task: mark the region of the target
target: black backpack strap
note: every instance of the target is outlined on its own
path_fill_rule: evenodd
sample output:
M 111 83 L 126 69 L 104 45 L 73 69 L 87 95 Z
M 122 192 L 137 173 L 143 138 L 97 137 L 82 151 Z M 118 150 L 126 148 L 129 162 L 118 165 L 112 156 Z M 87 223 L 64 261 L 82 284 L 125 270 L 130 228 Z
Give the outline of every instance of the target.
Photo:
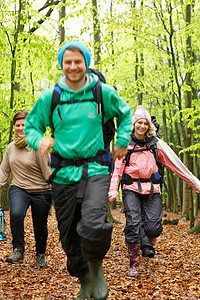
M 132 149 L 128 149 L 127 152 L 126 156 L 123 160 L 123 161 L 125 164 L 125 166 L 129 166 L 130 158 L 131 154 L 134 152 L 140 152 L 149 151 L 149 148 L 148 147 L 140 149 L 135 149 L 136 145 L 137 144 L 135 144 Z
M 136 143 L 133 148 L 128 150 L 127 153 L 127 154 L 123 161 L 125 163 L 125 167 L 128 166 L 129 166 L 130 158 L 131 154 L 134 152 L 138 152 L 149 151 L 153 154 L 156 161 L 156 163 L 158 167 L 158 171 L 160 179 L 157 181 L 158 180 L 154 178 L 155 174 L 153 174 L 151 179 L 151 183 L 158 183 L 162 184 L 163 183 L 165 187 L 167 193 L 169 194 L 167 187 L 167 186 L 164 180 L 163 165 L 159 162 L 158 157 L 157 143 L 154 144 L 148 147 L 146 144 L 146 148 L 139 149 L 135 149 L 136 145 Z M 127 179 L 127 173 L 126 176 L 123 178 L 126 178 L 126 180 L 123 180 L 124 184 Z M 132 179 L 129 178 L 129 184 L 131 184 Z M 140 186 L 138 183 L 138 189 L 140 192 Z M 151 187 L 151 193 L 149 194 L 152 194 L 152 188 L 154 187 Z M 142 180 L 144 180 L 143 178 Z
M 96 84 L 93 88 L 92 90 L 93 92 L 94 99 L 97 104 L 97 113 L 98 115 L 102 113 L 102 123 L 103 121 L 104 114 L 102 97 L 101 82 L 99 78 L 98 79 L 98 80 Z M 103 127 L 103 122 L 102 125 Z
M 60 102 L 60 96 L 62 92 L 62 90 L 57 84 L 54 86 L 53 95 L 52 93 L 51 109 L 51 117 L 50 115 L 52 126 L 53 124 L 52 120 L 53 114 L 53 113 L 56 107 Z M 54 125 L 51 130 L 51 137 L 55 138 L 54 137 Z
M 102 93 L 102 80 L 101 82 L 99 78 L 96 84 L 93 89 L 93 93 L 94 99 L 97 104 L 97 114 L 102 114 L 102 122 L 103 136 L 104 144 L 105 148 L 106 148 L 110 147 L 110 143 L 113 138 L 114 138 L 115 132 L 115 124 L 113 119 L 110 119 L 108 120 L 104 123 L 105 110 L 104 109 Z
M 95 101 L 97 104 L 97 114 L 101 114 L 102 112 L 102 125 L 103 127 L 104 117 L 104 113 L 102 97 L 101 85 L 102 81 L 104 83 L 106 83 L 106 80 L 102 72 L 97 69 L 88 68 L 87 72 L 88 74 L 92 73 L 98 76 L 98 80 L 96 84 L 93 88 L 93 94 Z
M 152 148 L 154 152 L 154 156 L 158 167 L 159 174 L 161 178 L 161 186 L 163 182 L 166 191 L 169 196 L 169 192 L 168 190 L 167 185 L 164 179 L 164 166 L 159 162 L 158 158 L 158 154 L 157 143 L 156 143 L 150 148 Z
M 52 94 L 51 109 L 51 122 L 52 120 L 53 113 L 56 107 L 60 102 L 60 96 L 62 92 L 62 89 L 56 84 L 54 87 L 53 96 Z
M 95 101 L 97 104 L 97 114 L 102 114 L 102 122 L 103 138 L 105 146 L 107 146 L 105 142 L 105 138 L 104 121 L 104 116 L 105 116 L 103 104 L 102 93 L 101 82 L 99 78 L 98 79 L 98 80 L 96 84 L 93 89 L 93 94 Z
M 151 188 L 150 192 L 149 199 L 151 199 L 153 194 L 154 189 L 153 184 L 159 184 L 160 182 L 160 177 L 157 179 L 155 175 L 156 175 L 156 173 L 154 174 L 149 178 L 132 178 L 129 174 L 123 173 L 122 178 L 122 184 L 130 185 L 134 182 L 137 182 L 138 187 L 138 191 L 141 192 L 142 192 L 142 187 L 141 183 L 151 182 Z
M 87 73 L 93 73 L 98 76 L 98 81 L 94 87 L 93 88 L 93 94 L 94 100 L 92 99 L 82 100 L 83 102 L 88 101 L 95 101 L 97 104 L 97 113 L 100 114 L 102 113 L 103 115 L 103 103 L 102 99 L 101 82 L 107 83 L 106 82 L 106 80 L 102 72 L 97 69 L 88 68 Z M 58 84 L 57 83 L 54 87 L 51 106 L 51 119 L 52 121 L 52 116 L 55 109 L 58 104 L 67 104 L 66 103 L 70 104 L 74 103 L 79 102 L 78 100 L 74 100 L 72 99 L 67 101 L 63 101 L 60 103 L 60 96 L 62 92 L 62 90 Z M 104 114 L 102 117 L 102 121 L 104 118 Z

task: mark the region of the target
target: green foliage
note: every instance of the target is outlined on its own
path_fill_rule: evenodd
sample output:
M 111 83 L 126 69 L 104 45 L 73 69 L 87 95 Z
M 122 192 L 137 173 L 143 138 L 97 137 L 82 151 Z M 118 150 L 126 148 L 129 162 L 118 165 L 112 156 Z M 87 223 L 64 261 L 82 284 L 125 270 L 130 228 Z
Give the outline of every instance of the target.
M 101 61 L 100 68 L 107 78 L 107 82 L 116 88 L 120 95 L 134 110 L 138 104 L 139 95 L 142 95 L 142 103 L 151 113 L 156 115 L 161 126 L 160 132 L 162 133 L 162 114 L 165 110 L 167 127 L 178 123 L 179 130 L 184 126 L 188 126 L 195 136 L 195 149 L 199 148 L 199 135 L 197 131 L 199 127 L 199 89 L 200 82 L 199 67 L 200 63 L 199 16 L 200 5 L 195 3 L 192 11 L 191 24 L 186 24 L 185 20 L 186 2 L 172 1 L 125 2 L 121 0 L 115 0 L 110 3 L 104 0 L 99 0 L 98 7 L 100 18 L 101 40 Z M 5 149 L 10 125 L 14 112 L 23 108 L 31 109 L 40 94 L 44 89 L 54 85 L 61 73 L 57 61 L 57 53 L 60 46 L 58 32 L 58 26 L 64 22 L 66 31 L 66 40 L 78 39 L 86 43 L 92 54 L 94 48 L 92 26 L 92 0 L 80 1 L 75 0 L 65 4 L 61 2 L 53 6 L 55 15 L 45 16 L 46 10 L 38 10 L 45 3 L 31 1 L 23 7 L 21 22 L 21 28 L 17 34 L 18 3 L 14 0 L 4 1 L 1 5 L 2 10 L 0 18 L 0 61 L 1 65 L 0 78 L 1 104 L 0 103 L 1 147 Z M 16 67 L 14 75 L 14 82 L 18 84 L 19 89 L 14 91 L 14 107 L 10 111 L 11 91 L 11 68 L 16 62 Z M 192 48 L 193 54 L 191 58 L 187 60 L 186 43 L 189 34 L 192 39 Z M 185 111 L 185 94 L 192 91 L 192 107 Z M 59 22 L 57 14 L 62 5 L 66 6 L 67 13 L 65 19 Z M 80 23 L 80 30 L 73 34 L 71 24 Z M 186 75 L 190 72 L 193 86 L 186 84 Z M 38 24 L 37 22 L 42 19 L 46 22 Z M 174 132 L 175 141 L 177 133 Z M 35 31 L 31 31 L 35 27 Z

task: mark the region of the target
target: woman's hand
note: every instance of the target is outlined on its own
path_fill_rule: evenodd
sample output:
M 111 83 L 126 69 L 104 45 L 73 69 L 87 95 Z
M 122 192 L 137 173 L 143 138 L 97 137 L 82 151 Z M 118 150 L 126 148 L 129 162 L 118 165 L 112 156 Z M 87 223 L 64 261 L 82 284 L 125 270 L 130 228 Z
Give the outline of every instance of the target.
M 116 199 L 117 198 L 113 196 L 109 196 L 111 197 L 108 197 L 108 202 L 111 203 L 115 201 Z

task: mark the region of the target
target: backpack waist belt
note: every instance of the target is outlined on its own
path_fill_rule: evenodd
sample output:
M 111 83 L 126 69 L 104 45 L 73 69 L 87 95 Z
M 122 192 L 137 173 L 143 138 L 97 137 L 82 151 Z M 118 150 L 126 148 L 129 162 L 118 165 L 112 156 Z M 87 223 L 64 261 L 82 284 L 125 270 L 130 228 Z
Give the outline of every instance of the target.
M 79 157 L 70 159 L 66 159 L 61 156 L 58 152 L 54 151 L 52 151 L 51 156 L 51 168 L 55 168 L 48 181 L 48 183 L 52 183 L 58 171 L 63 167 L 72 165 L 78 167 L 83 166 L 83 171 L 82 176 L 80 180 L 79 188 L 77 193 L 77 197 L 78 199 L 82 199 L 84 194 L 85 186 L 87 178 L 88 172 L 88 163 L 93 162 L 94 162 L 98 163 L 102 165 L 108 166 L 110 165 L 110 161 L 104 159 L 104 156 L 109 153 L 108 152 L 107 150 L 98 150 L 95 156 L 93 157 L 83 158 Z
M 140 192 L 142 191 L 141 182 L 151 182 L 150 198 L 152 197 L 154 189 L 153 184 L 159 184 L 161 181 L 159 173 L 157 172 L 158 173 L 153 173 L 150 178 L 133 178 L 129 175 L 124 173 L 122 177 L 122 184 L 130 185 L 134 182 L 137 182 L 138 186 L 138 191 Z

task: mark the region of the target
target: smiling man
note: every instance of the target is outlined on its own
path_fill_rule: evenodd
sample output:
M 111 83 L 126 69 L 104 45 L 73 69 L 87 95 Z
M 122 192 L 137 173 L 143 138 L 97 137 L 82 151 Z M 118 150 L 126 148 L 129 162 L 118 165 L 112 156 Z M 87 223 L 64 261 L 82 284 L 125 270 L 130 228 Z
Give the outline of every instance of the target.
M 72 41 L 64 44 L 59 51 L 58 56 L 59 64 L 64 74 L 58 79 L 58 86 L 62 90 L 59 103 L 51 116 L 51 105 L 54 88 L 47 89 L 41 95 L 27 118 L 25 129 L 28 144 L 43 155 L 47 155 L 53 144 L 53 152 L 59 160 L 60 164 L 52 183 L 53 195 L 60 234 L 60 240 L 68 258 L 67 263 L 69 274 L 80 278 L 81 289 L 77 299 L 97 299 L 102 300 L 107 298 L 108 290 L 102 267 L 102 261 L 110 246 L 112 229 L 112 225 L 107 219 L 108 192 L 110 181 L 108 168 L 103 161 L 103 157 L 99 158 L 99 154 L 104 152 L 104 143 L 102 125 L 102 114 L 97 113 L 97 104 L 93 99 L 93 91 L 96 86 L 99 77 L 94 74 L 86 74 L 91 60 L 90 53 L 84 44 L 77 41 Z M 104 121 L 117 117 L 118 127 L 117 140 L 113 152 L 113 159 L 123 157 L 126 153 L 132 126 L 132 117 L 131 108 L 122 100 L 114 89 L 103 82 L 101 87 L 104 109 Z M 55 139 L 42 137 L 48 126 L 54 128 Z

